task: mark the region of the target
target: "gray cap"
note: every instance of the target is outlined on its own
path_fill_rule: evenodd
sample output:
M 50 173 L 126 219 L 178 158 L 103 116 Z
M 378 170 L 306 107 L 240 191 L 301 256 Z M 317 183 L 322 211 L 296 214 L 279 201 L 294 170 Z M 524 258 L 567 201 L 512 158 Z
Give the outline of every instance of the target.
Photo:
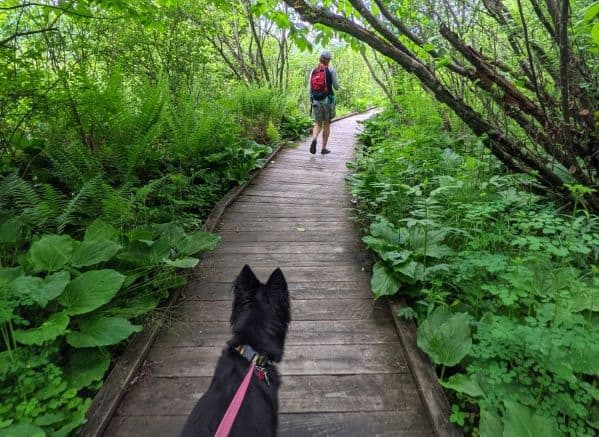
M 325 59 L 330 60 L 332 57 L 330 53 L 331 52 L 326 51 L 322 51 L 324 52 L 321 52 L 320 57 L 321 59 Z

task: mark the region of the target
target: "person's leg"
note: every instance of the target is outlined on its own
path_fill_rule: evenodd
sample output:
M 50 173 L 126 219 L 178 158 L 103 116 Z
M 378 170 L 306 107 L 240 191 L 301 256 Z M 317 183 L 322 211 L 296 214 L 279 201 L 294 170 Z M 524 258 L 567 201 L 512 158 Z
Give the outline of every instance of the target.
M 330 122 L 328 121 L 324 121 L 322 127 L 322 135 L 323 139 L 322 144 L 322 150 L 326 150 L 326 147 L 328 140 L 330 132 Z
M 315 123 L 312 134 L 312 141 L 309 150 L 311 154 L 315 154 L 316 153 L 316 149 L 317 139 L 322 127 L 322 123 L 318 121 L 315 121 Z
M 312 131 L 312 138 L 313 140 L 317 140 L 319 134 L 322 128 L 322 124 L 320 122 L 316 121 Z
M 322 134 L 323 139 L 321 153 L 324 154 L 331 153 L 326 147 L 328 142 L 330 131 L 331 109 L 331 104 L 325 105 L 323 113 Z
M 313 104 L 312 109 L 312 114 L 314 118 L 315 124 L 312 133 L 312 139 L 311 144 L 309 149 L 311 154 L 316 154 L 316 149 L 317 139 L 320 132 L 322 128 L 323 116 L 322 105 Z

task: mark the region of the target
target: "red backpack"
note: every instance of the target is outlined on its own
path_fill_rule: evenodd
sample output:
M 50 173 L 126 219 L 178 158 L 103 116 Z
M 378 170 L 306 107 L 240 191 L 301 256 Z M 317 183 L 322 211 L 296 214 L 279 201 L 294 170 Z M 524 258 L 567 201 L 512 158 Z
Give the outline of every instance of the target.
M 313 99 L 317 100 L 321 100 L 330 95 L 327 83 L 327 68 L 324 64 L 320 64 L 312 71 L 310 81 L 310 88 L 311 94 Z

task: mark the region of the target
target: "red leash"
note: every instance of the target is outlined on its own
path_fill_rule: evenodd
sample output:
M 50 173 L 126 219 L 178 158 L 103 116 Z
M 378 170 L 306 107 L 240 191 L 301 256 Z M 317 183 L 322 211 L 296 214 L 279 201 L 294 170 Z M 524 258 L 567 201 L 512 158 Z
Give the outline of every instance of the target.
M 253 373 L 255 368 L 255 363 L 251 363 L 250 367 L 241 384 L 237 390 L 232 400 L 223 417 L 215 434 L 215 437 L 226 437 L 228 436 L 244 399 Z

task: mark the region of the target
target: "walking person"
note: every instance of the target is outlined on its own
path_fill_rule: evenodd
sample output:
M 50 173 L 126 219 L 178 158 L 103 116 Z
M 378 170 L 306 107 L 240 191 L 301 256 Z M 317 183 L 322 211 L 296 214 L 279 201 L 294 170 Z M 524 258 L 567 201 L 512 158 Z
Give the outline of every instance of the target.
M 328 51 L 323 51 L 320 56 L 319 65 L 311 71 L 308 87 L 311 103 L 311 113 L 315 121 L 315 123 L 312 133 L 312 141 L 310 147 L 310 154 L 316 154 L 317 139 L 322 130 L 322 143 L 321 154 L 327 154 L 331 151 L 326 148 L 330 131 L 330 120 L 335 117 L 335 99 L 334 90 L 339 90 L 339 84 L 336 70 L 329 65 L 332 57 Z

